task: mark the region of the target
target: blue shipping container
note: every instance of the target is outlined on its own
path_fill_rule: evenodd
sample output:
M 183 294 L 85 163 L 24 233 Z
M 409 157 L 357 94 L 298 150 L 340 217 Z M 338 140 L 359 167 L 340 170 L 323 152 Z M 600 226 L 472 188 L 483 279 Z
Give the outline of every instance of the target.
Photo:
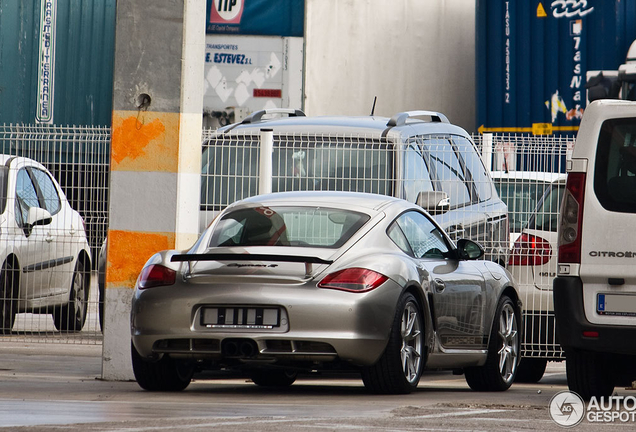
M 0 123 L 48 123 L 62 125 L 110 126 L 112 115 L 112 99 L 116 0 L 0 0 Z
M 586 72 L 594 70 L 617 70 L 625 61 L 627 50 L 636 37 L 636 0 L 558 0 L 554 1 L 524 0 L 477 0 L 477 122 L 480 132 L 499 132 L 558 133 L 575 134 L 586 105 Z

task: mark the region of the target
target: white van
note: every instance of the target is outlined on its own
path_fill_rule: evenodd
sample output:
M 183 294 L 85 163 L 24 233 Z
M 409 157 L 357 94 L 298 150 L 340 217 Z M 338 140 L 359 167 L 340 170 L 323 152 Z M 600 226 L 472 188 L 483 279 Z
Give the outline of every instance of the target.
M 553 285 L 554 304 L 558 340 L 566 352 L 568 386 L 585 399 L 611 395 L 616 385 L 630 384 L 636 377 L 636 247 L 636 103 L 616 100 L 602 100 L 591 103 L 585 111 L 571 159 L 568 163 L 568 178 L 560 214 L 557 276 Z

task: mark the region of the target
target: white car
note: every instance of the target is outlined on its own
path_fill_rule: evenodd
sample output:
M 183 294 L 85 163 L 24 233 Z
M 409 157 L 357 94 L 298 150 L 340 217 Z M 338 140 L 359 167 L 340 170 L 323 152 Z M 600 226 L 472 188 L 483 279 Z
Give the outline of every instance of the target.
M 52 314 L 55 327 L 62 331 L 80 331 L 86 319 L 90 280 L 90 252 L 86 236 L 84 223 L 79 213 L 72 209 L 59 185 L 42 164 L 28 158 L 0 155 L 0 334 L 10 333 L 15 322 L 16 314 L 25 312 L 45 314 Z
M 537 382 L 542 378 L 548 361 L 562 361 L 565 356 L 555 336 L 555 323 L 552 292 L 552 284 L 557 271 L 557 246 L 558 236 L 557 229 L 560 206 L 565 189 L 566 174 L 548 174 L 551 179 L 542 197 L 538 201 L 535 209 L 530 214 L 513 246 L 508 263 L 508 269 L 518 285 L 523 305 L 523 316 L 524 334 L 521 346 L 521 360 L 516 381 L 521 382 Z

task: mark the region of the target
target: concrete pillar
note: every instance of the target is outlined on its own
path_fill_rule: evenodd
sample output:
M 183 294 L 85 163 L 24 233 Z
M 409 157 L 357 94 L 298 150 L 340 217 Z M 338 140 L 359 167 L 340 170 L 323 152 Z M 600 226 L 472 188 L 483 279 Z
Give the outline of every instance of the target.
M 170 248 L 184 249 L 190 247 L 197 238 L 198 226 L 201 155 L 201 141 L 206 2 L 198 0 L 117 0 L 117 11 L 110 191 L 110 220 L 108 236 L 102 378 L 106 380 L 134 380 L 130 358 L 130 307 L 135 281 L 144 263 L 157 251 Z

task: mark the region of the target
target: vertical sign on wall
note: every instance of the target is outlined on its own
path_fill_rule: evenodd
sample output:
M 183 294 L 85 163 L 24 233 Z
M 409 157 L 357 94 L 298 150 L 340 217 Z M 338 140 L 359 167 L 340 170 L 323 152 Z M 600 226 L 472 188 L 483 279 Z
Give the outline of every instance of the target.
M 55 56 L 55 45 L 57 0 L 41 0 L 42 5 L 41 10 L 39 42 L 38 78 L 37 101 L 36 122 L 41 123 L 53 123 L 53 104 L 54 82 Z

